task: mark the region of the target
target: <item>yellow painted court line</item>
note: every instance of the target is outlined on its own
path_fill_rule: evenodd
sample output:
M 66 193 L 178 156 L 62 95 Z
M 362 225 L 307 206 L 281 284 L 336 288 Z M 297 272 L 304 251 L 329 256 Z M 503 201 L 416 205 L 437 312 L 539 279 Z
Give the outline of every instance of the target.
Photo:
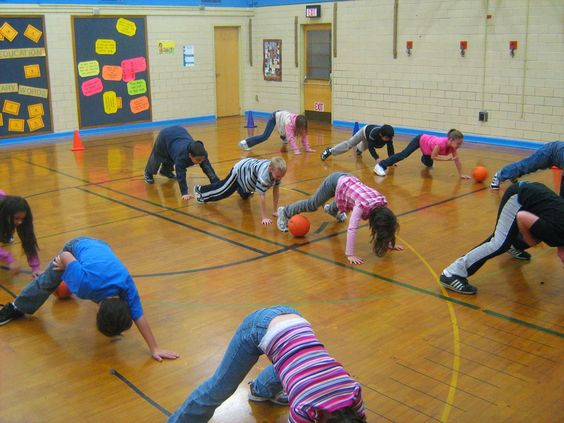
M 453 334 L 453 346 L 454 350 L 452 368 L 452 374 L 447 399 L 443 410 L 440 419 L 441 422 L 447 422 L 452 408 L 457 387 L 460 368 L 460 339 L 459 328 L 454 308 L 452 302 L 447 302 L 447 305 L 452 326 Z M 414 253 L 429 271 L 439 286 L 441 290 L 442 295 L 448 296 L 448 292 L 439 282 L 439 277 L 426 260 L 416 249 L 403 239 L 398 236 L 398 239 L 410 250 Z

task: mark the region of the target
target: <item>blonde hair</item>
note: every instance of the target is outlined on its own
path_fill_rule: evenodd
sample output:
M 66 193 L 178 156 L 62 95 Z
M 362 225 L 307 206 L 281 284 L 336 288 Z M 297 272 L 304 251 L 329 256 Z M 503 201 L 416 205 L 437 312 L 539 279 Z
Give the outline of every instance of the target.
M 463 139 L 464 137 L 462 133 L 456 129 L 451 129 L 448 131 L 448 135 L 447 135 L 449 140 Z
M 286 163 L 282 157 L 273 157 L 270 162 L 270 166 L 273 171 L 276 170 L 280 170 L 284 172 L 284 174 L 287 170 L 287 166 Z

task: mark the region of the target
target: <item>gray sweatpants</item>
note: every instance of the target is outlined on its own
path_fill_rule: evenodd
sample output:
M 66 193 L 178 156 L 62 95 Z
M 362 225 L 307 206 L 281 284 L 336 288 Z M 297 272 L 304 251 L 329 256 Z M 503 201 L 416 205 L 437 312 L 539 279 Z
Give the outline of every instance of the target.
M 326 202 L 335 196 L 336 187 L 340 177 L 348 175 L 347 173 L 339 172 L 335 172 L 326 177 L 314 194 L 310 197 L 306 199 L 298 201 L 289 205 L 284 208 L 284 215 L 289 219 L 293 216 L 302 212 L 312 212 L 316 210 Z M 335 201 L 333 200 L 330 205 L 329 213 L 334 216 L 336 216 L 338 211 Z
M 443 273 L 449 277 L 454 275 L 464 277 L 472 276 L 486 261 L 507 251 L 518 239 L 519 232 L 517 226 L 516 219 L 517 213 L 522 207 L 518 200 L 516 184 L 506 192 L 500 208 L 498 218 L 494 232 L 486 241 L 476 247 L 444 269 Z
M 365 131 L 368 125 L 366 125 L 359 130 L 349 139 L 331 147 L 331 154 L 336 155 L 342 154 L 349 150 L 355 146 L 357 146 L 358 151 L 362 152 L 368 148 L 366 135 Z

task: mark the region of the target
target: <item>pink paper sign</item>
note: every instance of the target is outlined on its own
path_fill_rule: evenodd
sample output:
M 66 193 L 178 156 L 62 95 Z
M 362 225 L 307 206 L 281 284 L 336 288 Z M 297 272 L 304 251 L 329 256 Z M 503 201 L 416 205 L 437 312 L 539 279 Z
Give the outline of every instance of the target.
M 135 73 L 142 72 L 146 71 L 147 66 L 145 57 L 135 57 L 137 58 L 127 59 L 122 61 L 121 66 L 123 70 L 123 81 L 127 82 L 135 80 Z
M 81 88 L 82 92 L 84 96 L 91 96 L 99 93 L 103 91 L 103 84 L 101 79 L 97 77 L 86 81 L 82 83 Z

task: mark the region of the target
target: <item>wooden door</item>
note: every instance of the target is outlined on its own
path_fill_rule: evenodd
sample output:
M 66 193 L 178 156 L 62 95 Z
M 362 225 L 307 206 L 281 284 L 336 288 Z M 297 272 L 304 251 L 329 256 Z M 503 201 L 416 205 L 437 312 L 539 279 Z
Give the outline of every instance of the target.
M 315 25 L 308 25 L 304 27 L 305 76 L 304 81 L 304 107 L 306 116 L 310 119 L 326 121 L 331 122 L 332 102 L 331 71 L 332 71 L 331 50 L 331 24 L 317 24 Z
M 234 116 L 240 114 L 239 80 L 239 43 L 238 39 L 239 27 L 217 27 L 214 29 L 215 49 L 216 97 L 217 117 Z

